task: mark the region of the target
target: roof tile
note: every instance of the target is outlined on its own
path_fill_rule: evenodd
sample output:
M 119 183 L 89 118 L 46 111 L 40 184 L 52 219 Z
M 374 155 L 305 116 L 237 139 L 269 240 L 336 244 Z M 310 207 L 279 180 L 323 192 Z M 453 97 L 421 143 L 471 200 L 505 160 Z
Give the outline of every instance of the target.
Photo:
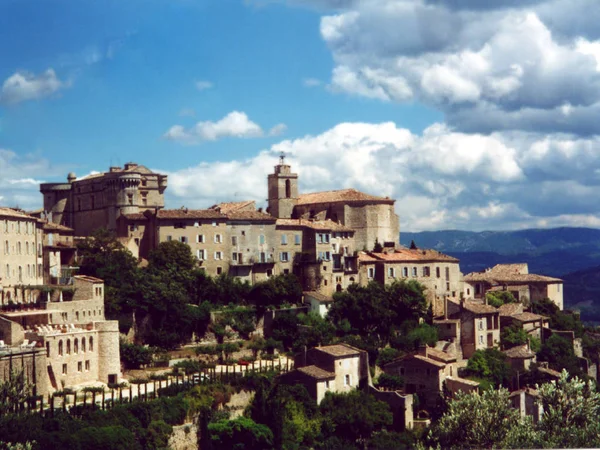
M 354 189 L 345 189 L 341 190 L 328 191 L 303 194 L 299 196 L 297 204 L 300 205 L 307 205 L 321 203 L 354 202 L 373 202 L 393 204 L 395 200 L 385 197 L 378 197 L 367 194 Z

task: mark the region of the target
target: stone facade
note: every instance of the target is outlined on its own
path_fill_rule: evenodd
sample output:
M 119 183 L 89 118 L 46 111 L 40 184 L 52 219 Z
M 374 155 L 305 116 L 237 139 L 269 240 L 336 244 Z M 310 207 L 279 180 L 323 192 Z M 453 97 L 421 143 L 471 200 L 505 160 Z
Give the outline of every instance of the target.
M 43 284 L 43 256 L 42 252 L 43 236 L 42 226 L 37 219 L 28 215 L 21 211 L 7 208 L 0 208 L 0 304 L 5 304 L 9 302 L 26 302 L 31 300 L 25 290 L 19 288 L 20 286 L 39 285 Z
M 110 167 L 109 172 L 91 175 L 78 180 L 73 172 L 68 175 L 67 183 L 44 183 L 39 186 L 44 199 L 44 214 L 54 223 L 73 228 L 76 236 L 89 236 L 95 229 L 103 227 L 116 230 L 118 217 L 122 214 L 132 214 L 151 209 L 164 207 L 164 191 L 167 186 L 167 176 L 152 172 L 145 167 L 134 163 L 127 163 L 123 168 L 117 167 Z

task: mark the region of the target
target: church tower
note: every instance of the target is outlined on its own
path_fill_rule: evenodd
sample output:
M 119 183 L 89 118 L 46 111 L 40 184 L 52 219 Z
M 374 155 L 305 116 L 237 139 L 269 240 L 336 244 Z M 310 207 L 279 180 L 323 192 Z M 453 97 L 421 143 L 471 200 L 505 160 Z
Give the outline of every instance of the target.
M 279 163 L 275 168 L 274 174 L 268 174 L 268 204 L 269 212 L 273 217 L 280 218 L 291 218 L 293 213 L 294 208 L 298 200 L 298 175 L 290 172 L 292 166 L 285 164 L 285 157 L 282 153 Z

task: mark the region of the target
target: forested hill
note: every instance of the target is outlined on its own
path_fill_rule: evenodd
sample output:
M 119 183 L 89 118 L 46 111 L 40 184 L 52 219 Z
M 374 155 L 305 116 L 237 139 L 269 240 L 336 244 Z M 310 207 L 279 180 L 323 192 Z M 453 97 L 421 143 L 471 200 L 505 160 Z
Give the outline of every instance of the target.
M 551 229 L 533 229 L 514 231 L 493 231 L 477 232 L 449 230 L 413 233 L 404 231 L 400 235 L 401 244 L 408 246 L 413 239 L 418 246 L 424 248 L 432 248 L 460 259 L 463 274 L 493 266 L 498 263 L 527 262 L 531 271 L 552 276 L 562 276 L 569 273 L 600 265 L 600 229 L 563 227 Z

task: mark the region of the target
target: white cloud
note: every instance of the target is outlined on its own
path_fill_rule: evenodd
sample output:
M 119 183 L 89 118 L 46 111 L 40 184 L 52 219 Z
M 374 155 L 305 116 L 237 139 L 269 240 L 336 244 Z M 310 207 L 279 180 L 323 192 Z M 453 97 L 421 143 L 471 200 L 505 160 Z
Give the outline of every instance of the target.
M 266 197 L 266 174 L 271 173 L 280 153 L 285 153 L 295 172 L 299 173 L 301 192 L 317 191 L 352 187 L 373 194 L 395 198 L 402 230 L 415 230 L 453 228 L 474 229 L 499 229 L 560 224 L 597 224 L 600 213 L 595 194 L 600 188 L 600 162 L 593 151 L 600 146 L 600 138 L 579 138 L 573 135 L 500 132 L 488 135 L 460 133 L 443 124 L 433 124 L 419 136 L 388 121 L 380 124 L 358 123 L 342 123 L 320 134 L 282 141 L 243 161 L 206 163 L 170 174 L 168 195 L 173 203 L 205 208 L 214 202 L 249 198 L 263 205 Z
M 50 96 L 62 89 L 68 86 L 68 84 L 59 80 L 53 69 L 49 69 L 37 76 L 28 72 L 17 72 L 5 80 L 0 91 L 0 103 L 9 104 L 15 104 L 29 100 L 35 100 Z
M 442 110 L 450 125 L 462 131 L 489 133 L 499 129 L 560 131 L 582 134 L 596 134 L 600 126 L 595 119 L 600 109 L 600 31 L 592 26 L 576 27 L 578 22 L 589 23 L 588 16 L 600 18 L 600 5 L 588 0 L 559 0 L 479 2 L 472 0 L 364 0 L 346 4 L 338 13 L 322 16 L 320 34 L 331 50 L 334 61 L 330 85 L 330 90 L 385 101 L 421 101 Z
M 200 80 L 195 82 L 195 86 L 197 90 L 201 91 L 205 90 L 210 89 L 214 86 L 212 82 L 203 80 Z
M 217 122 L 203 121 L 197 123 L 193 127 L 186 129 L 180 125 L 173 125 L 163 136 L 163 138 L 187 144 L 197 144 L 206 141 L 213 141 L 227 137 L 248 138 L 259 137 L 263 135 L 263 130 L 259 125 L 251 121 L 244 112 L 232 111 Z
M 281 123 L 274 126 L 269 130 L 268 135 L 271 136 L 279 136 L 285 133 L 287 129 L 287 125 L 283 123 Z

